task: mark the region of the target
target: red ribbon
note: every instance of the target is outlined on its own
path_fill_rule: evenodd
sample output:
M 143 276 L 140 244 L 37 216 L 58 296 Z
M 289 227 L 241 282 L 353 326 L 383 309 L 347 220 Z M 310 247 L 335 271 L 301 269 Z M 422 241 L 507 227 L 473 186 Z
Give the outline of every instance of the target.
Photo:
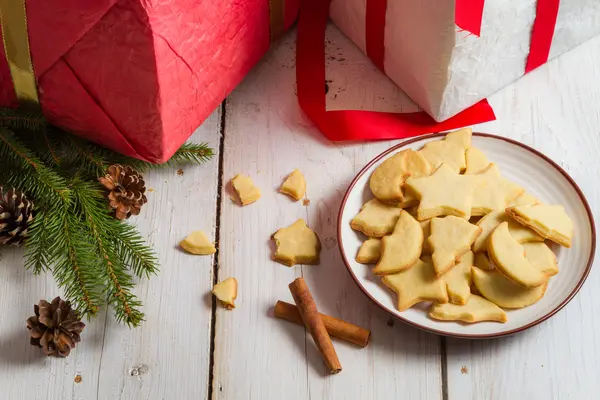
M 329 12 L 330 0 L 307 0 L 302 3 L 298 25 L 297 54 L 297 84 L 299 104 L 304 111 L 328 139 L 335 141 L 351 140 L 404 138 L 429 133 L 448 130 L 495 119 L 493 111 L 485 99 L 448 120 L 438 123 L 424 112 L 406 113 L 397 113 L 349 110 L 327 111 L 325 92 L 325 31 Z M 385 26 L 385 14 L 380 9 L 372 15 L 384 18 L 380 23 L 381 27 Z M 383 60 L 383 52 L 380 59 Z
M 480 37 L 482 19 L 485 0 L 455 0 L 455 23 L 458 27 L 475 35 Z
M 528 73 L 548 61 L 551 46 L 559 8 L 560 0 L 538 0 L 536 7 L 536 16 L 532 30 L 530 42 L 530 49 L 525 68 L 525 73 Z M 480 35 L 484 4 L 485 0 L 456 0 L 455 17 L 455 22 L 457 26 L 478 36 Z M 367 8 L 371 2 L 378 3 L 382 1 L 367 0 Z
M 387 0 L 367 0 L 366 5 L 366 45 L 367 55 L 382 72 L 385 72 L 384 67 L 385 41 L 385 19 L 387 8 Z
M 558 13 L 560 0 L 538 0 L 536 8 L 536 16 L 532 30 L 530 42 L 530 49 L 525 69 L 525 74 L 547 62 L 549 55 Z

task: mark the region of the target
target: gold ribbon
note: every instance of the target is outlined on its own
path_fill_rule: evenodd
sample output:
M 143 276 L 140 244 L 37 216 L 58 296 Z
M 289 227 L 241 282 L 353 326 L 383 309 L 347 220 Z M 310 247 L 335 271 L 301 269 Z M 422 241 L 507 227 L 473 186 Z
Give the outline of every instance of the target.
M 270 38 L 271 44 L 282 36 L 285 30 L 285 0 L 269 0 L 270 16 Z
M 27 26 L 27 21 L 25 0 L 0 0 L 0 27 L 2 31 L 4 50 L 17 98 L 21 104 L 28 103 L 39 104 L 36 82 L 31 56 Z

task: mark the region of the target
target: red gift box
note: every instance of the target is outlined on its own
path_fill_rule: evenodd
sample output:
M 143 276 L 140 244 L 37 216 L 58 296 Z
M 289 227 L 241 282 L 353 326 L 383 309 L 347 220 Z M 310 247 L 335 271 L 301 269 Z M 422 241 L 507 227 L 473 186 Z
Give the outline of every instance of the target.
M 212 1 L 192 0 L 14 0 L 25 1 L 30 50 L 38 88 L 41 107 L 50 122 L 126 155 L 154 162 L 165 162 L 239 82 L 269 48 L 272 34 L 290 26 L 297 16 L 300 0 L 227 0 Z M 0 55 L 0 106 L 17 106 L 17 101 L 7 60 Z M 3 30 L 12 21 L 3 19 Z

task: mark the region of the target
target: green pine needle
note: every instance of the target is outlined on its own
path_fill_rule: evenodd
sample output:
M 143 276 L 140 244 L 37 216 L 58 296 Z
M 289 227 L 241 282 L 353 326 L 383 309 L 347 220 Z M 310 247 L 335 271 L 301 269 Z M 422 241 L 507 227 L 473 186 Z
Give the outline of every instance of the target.
M 0 108 L 0 125 L 2 125 L 15 130 L 21 129 L 38 132 L 47 129 L 48 124 L 44 116 L 38 111 L 23 110 L 8 108 Z
M 0 185 L 8 185 L 23 191 L 34 204 L 34 221 L 29 225 L 25 254 L 25 267 L 35 273 L 51 272 L 64 295 L 83 316 L 94 316 L 103 305 L 108 304 L 114 311 L 116 319 L 130 326 L 138 326 L 144 319 L 142 304 L 134 294 L 134 276 L 146 278 L 157 273 L 159 268 L 157 257 L 134 227 L 111 217 L 103 190 L 96 178 L 105 174 L 108 167 L 116 163 L 129 165 L 140 172 L 153 168 L 186 164 L 203 164 L 214 155 L 206 143 L 196 144 L 184 144 L 166 164 L 157 165 L 123 156 L 74 136 L 48 124 L 40 113 L 28 111 L 0 108 Z

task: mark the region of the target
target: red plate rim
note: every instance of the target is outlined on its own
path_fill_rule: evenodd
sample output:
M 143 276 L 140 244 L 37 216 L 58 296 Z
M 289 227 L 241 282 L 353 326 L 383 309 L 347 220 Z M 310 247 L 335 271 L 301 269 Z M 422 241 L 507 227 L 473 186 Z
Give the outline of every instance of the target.
M 425 331 L 448 337 L 471 339 L 485 339 L 503 337 L 523 331 L 541 323 L 554 315 L 570 302 L 579 291 L 586 280 L 592 267 L 596 248 L 596 232 L 594 218 L 590 207 L 581 189 L 565 170 L 547 156 L 535 149 L 518 141 L 497 135 L 475 132 L 473 136 L 485 137 L 504 141 L 521 147 L 541 158 L 563 175 L 565 179 L 569 182 L 579 197 L 585 208 L 590 223 L 592 243 L 586 268 L 581 278 L 571 293 L 556 307 L 543 316 L 530 323 L 518 328 L 504 332 L 491 334 L 456 334 L 430 328 L 414 322 L 391 312 L 368 292 L 360 282 L 350 266 L 345 254 L 343 240 L 338 240 L 341 256 L 348 271 L 361 291 L 378 306 L 394 317 L 407 324 Z M 422 140 L 445 136 L 447 133 L 435 133 L 410 139 L 390 148 L 377 156 L 366 165 L 355 177 L 348 188 L 341 203 L 338 215 L 338 238 L 341 238 L 342 220 L 342 214 L 349 196 L 357 181 L 371 166 L 389 154 L 398 150 L 408 145 Z

